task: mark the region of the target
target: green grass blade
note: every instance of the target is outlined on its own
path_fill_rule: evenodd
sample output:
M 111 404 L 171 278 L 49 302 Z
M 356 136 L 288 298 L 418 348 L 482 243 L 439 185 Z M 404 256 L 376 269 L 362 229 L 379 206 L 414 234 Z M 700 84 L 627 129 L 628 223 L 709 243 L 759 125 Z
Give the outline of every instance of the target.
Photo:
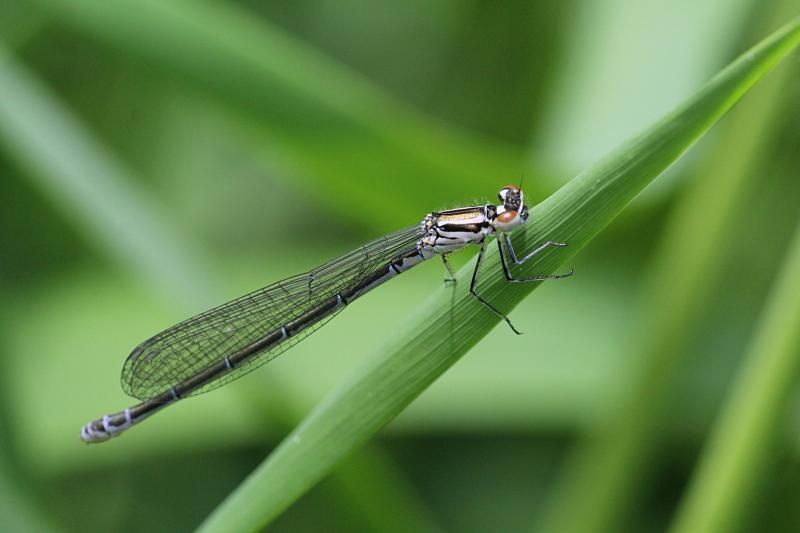
M 785 435 L 782 430 L 800 372 L 800 258 L 800 229 L 799 225 L 779 277 L 775 284 L 751 346 L 712 434 L 671 530 L 675 533 L 687 533 L 701 531 L 708 533 L 729 532 L 746 523 L 755 506 L 751 504 L 774 461 Z
M 209 285 L 209 276 L 200 265 L 207 264 L 198 248 L 188 244 L 188 239 L 165 220 L 164 210 L 143 190 L 136 185 L 137 181 L 131 174 L 87 129 L 81 121 L 31 72 L 0 45 L 0 131 L 0 147 L 24 170 L 24 174 L 81 232 L 87 241 L 94 244 L 129 272 L 196 307 L 206 302 L 197 296 Z
M 455 288 L 440 288 L 370 362 L 316 408 L 253 474 L 212 514 L 200 529 L 207 532 L 253 530 L 269 522 L 343 458 L 369 439 L 494 327 L 499 320 L 467 295 L 471 264 L 458 272 L 459 282 Z M 534 221 L 521 237 L 531 243 L 549 239 L 570 242 L 569 250 L 542 254 L 533 261 L 529 272 L 550 273 L 611 222 L 635 195 L 682 154 L 753 85 L 800 42 L 800 18 L 773 34 L 727 67 L 682 106 L 571 181 L 533 210 Z M 536 284 L 508 284 L 502 275 L 494 246 L 488 255 L 478 292 L 507 312 L 535 288 Z
M 538 530 L 550 533 L 599 532 L 619 531 L 621 518 L 632 515 L 640 503 L 636 498 L 660 448 L 671 419 L 671 404 L 686 358 L 691 352 L 689 345 L 716 301 L 711 295 L 727 252 L 739 244 L 732 228 L 746 206 L 748 194 L 763 178 L 756 165 L 773 141 L 776 114 L 784 111 L 787 84 L 794 82 L 790 65 L 786 65 L 759 88 L 730 119 L 709 160 L 693 173 L 701 177 L 689 185 L 667 221 L 663 239 L 652 259 L 641 299 L 647 302 L 645 310 L 632 326 L 630 348 L 640 362 L 633 377 L 620 395 L 614 412 L 591 432 L 565 464 L 561 479 Z M 791 0 L 776 8 L 769 18 L 782 21 L 787 19 L 786 12 L 795 13 L 796 2 Z
M 416 213 L 418 187 L 396 187 L 396 183 L 424 185 L 434 206 L 453 201 L 446 193 L 457 188 L 467 195 L 484 194 L 485 179 L 504 180 L 531 172 L 522 149 L 475 134 L 468 133 L 428 117 L 387 93 L 374 83 L 255 14 L 230 3 L 207 1 L 190 2 L 174 1 L 87 0 L 80 2 L 60 0 L 37 0 L 52 13 L 54 21 L 66 24 L 166 69 L 239 109 L 250 128 L 262 133 L 261 142 L 273 150 L 278 146 L 282 160 L 291 161 L 315 184 L 309 191 L 319 203 L 338 210 L 342 216 L 381 220 L 405 220 Z M 393 202 L 374 202 L 374 198 L 393 196 Z M 533 193 L 540 181 L 530 180 Z M 355 216 L 352 209 L 353 203 L 361 206 Z

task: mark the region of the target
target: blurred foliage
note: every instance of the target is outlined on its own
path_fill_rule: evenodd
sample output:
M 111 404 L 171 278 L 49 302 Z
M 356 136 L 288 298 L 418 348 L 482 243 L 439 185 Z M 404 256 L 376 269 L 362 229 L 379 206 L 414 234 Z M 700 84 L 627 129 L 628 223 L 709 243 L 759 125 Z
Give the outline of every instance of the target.
M 526 189 L 537 202 L 593 159 L 685 98 L 729 60 L 800 11 L 797 0 L 670 2 L 453 2 L 199 2 L 26 0 L 0 3 L 0 496 L 3 530 L 186 530 L 197 526 L 324 395 L 338 384 L 441 283 L 441 264 L 423 265 L 366 298 L 283 358 L 214 394 L 183 402 L 118 440 L 99 447 L 81 447 L 76 434 L 87 419 L 128 405 L 116 378 L 127 351 L 142 339 L 194 312 L 319 263 L 376 235 L 412 223 L 432 209 L 492 199 L 499 186 L 525 176 Z M 763 328 L 765 305 L 799 220 L 800 71 L 796 54 L 742 102 L 652 194 L 646 194 L 573 260 L 577 275 L 567 283 L 543 286 L 512 313 L 527 333 L 519 338 L 498 327 L 386 428 L 381 438 L 296 503 L 270 527 L 276 531 L 437 529 L 463 531 L 548 529 L 568 512 L 580 529 L 666 531 L 737 373 L 752 372 L 752 337 Z M 796 531 L 800 419 L 789 379 L 781 418 L 769 427 L 773 461 L 739 514 L 741 531 Z M 612 467 L 623 476 L 592 477 Z M 673 354 L 659 367 L 651 355 Z

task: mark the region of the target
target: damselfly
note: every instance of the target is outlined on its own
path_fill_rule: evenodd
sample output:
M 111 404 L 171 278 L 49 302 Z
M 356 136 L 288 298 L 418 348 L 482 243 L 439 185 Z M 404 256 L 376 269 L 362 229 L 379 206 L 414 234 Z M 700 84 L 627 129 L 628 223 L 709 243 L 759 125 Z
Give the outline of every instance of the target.
M 521 187 L 507 186 L 499 191 L 500 204 L 465 207 L 430 213 L 420 223 L 380 238 L 313 270 L 275 283 L 184 321 L 148 339 L 133 350 L 123 366 L 121 382 L 125 392 L 143 401 L 121 412 L 104 416 L 85 425 L 80 432 L 82 440 L 89 443 L 105 441 L 179 399 L 209 391 L 238 378 L 274 358 L 310 334 L 357 298 L 393 277 L 434 256 L 441 256 L 450 276 L 450 282 L 455 280 L 447 255 L 472 243 L 480 247 L 469 291 L 477 301 L 506 322 L 515 333 L 519 333 L 507 317 L 475 291 L 489 236 L 496 236 L 505 277 L 510 282 L 527 282 L 566 277 L 573 273 L 546 276 L 514 277 L 509 264 L 521 265 L 548 247 L 563 247 L 565 243 L 545 242 L 522 257 L 515 253 L 509 234 L 527 222 L 529 215 Z

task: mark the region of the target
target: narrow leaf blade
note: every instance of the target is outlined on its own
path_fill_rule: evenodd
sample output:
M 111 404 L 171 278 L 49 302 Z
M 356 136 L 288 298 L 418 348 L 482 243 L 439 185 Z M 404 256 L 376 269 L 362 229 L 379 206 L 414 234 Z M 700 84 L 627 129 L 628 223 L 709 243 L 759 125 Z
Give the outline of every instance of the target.
M 457 288 L 440 288 L 390 341 L 351 380 L 329 396 L 209 518 L 200 529 L 207 532 L 253 530 L 269 522 L 335 466 L 337 462 L 373 436 L 494 327 L 499 320 L 471 298 L 467 291 L 472 264 L 459 271 Z M 529 242 L 547 240 L 570 242 L 569 250 L 544 253 L 531 262 L 530 271 L 539 274 L 553 271 L 614 219 L 636 194 L 687 150 L 712 125 L 763 76 L 800 42 L 800 19 L 796 19 L 733 62 L 678 109 L 574 179 L 535 209 L 533 222 L 522 237 Z M 493 247 L 484 266 L 484 276 L 477 291 L 504 311 L 510 310 L 539 284 L 508 284 L 501 272 L 497 252 Z

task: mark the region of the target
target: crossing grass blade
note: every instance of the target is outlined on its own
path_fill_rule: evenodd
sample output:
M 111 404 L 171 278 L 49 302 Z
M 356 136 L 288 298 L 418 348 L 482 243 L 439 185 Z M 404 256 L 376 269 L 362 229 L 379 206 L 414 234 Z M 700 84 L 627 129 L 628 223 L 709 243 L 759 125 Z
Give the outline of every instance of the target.
M 747 524 L 754 507 L 747 504 L 757 496 L 770 471 L 774 471 L 784 435 L 780 429 L 785 422 L 792 403 L 792 395 L 800 369 L 800 292 L 800 227 L 798 227 L 778 279 L 775 284 L 754 339 L 724 408 L 715 426 L 692 483 L 670 530 L 675 533 L 702 531 L 710 533 L 732 531 L 743 524 Z
M 207 532 L 253 530 L 266 525 L 346 456 L 380 430 L 496 325 L 499 320 L 467 294 L 472 263 L 460 271 L 456 288 L 440 288 L 370 361 L 316 408 L 218 509 L 200 527 Z M 730 64 L 680 107 L 566 184 L 532 211 L 532 222 L 521 238 L 531 244 L 545 240 L 567 241 L 571 247 L 539 255 L 525 271 L 540 274 L 553 272 L 610 223 L 642 189 L 690 147 L 762 77 L 800 42 L 800 19 L 795 19 Z M 509 311 L 539 284 L 508 284 L 503 277 L 495 247 L 488 255 L 478 292 L 505 311 Z

